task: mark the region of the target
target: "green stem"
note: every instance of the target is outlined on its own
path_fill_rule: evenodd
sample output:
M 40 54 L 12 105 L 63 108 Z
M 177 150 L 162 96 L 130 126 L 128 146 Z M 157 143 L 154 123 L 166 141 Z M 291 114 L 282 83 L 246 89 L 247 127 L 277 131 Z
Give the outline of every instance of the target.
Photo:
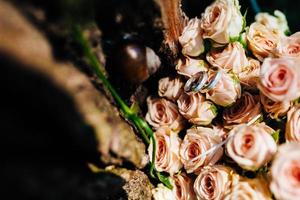
M 150 174 L 153 178 L 157 178 L 166 186 L 172 190 L 172 185 L 170 184 L 169 179 L 165 176 L 156 171 L 154 163 L 155 159 L 156 148 L 156 144 L 154 134 L 152 130 L 148 124 L 135 113 L 133 109 L 129 108 L 126 104 L 121 98 L 113 87 L 105 76 L 101 69 L 101 65 L 96 56 L 91 50 L 91 48 L 88 42 L 84 37 L 82 32 L 79 26 L 75 26 L 74 32 L 75 38 L 82 48 L 84 54 L 87 58 L 89 63 L 96 74 L 103 84 L 109 91 L 125 116 L 125 118 L 131 121 L 135 126 L 141 135 L 147 145 L 149 145 L 151 140 L 153 146 L 152 161 L 150 164 Z

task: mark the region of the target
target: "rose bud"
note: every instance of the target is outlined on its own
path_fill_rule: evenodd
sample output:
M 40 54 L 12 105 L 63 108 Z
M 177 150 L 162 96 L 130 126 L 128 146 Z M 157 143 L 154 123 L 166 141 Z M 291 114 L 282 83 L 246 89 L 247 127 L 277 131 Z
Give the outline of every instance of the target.
M 161 127 L 163 128 L 158 129 L 154 134 L 156 144 L 155 161 L 154 160 L 156 170 L 160 172 L 167 172 L 172 175 L 177 172 L 182 168 L 182 164 L 179 157 L 179 149 L 181 141 L 181 140 L 177 135 L 176 133 L 172 132 L 169 128 L 165 127 Z M 148 150 L 148 152 L 151 162 L 153 162 L 153 157 L 152 159 L 153 151 L 153 144 L 151 140 Z
M 161 98 L 154 98 L 148 97 L 147 100 L 148 107 L 148 111 L 145 118 L 148 123 L 156 130 L 161 127 L 168 126 L 172 131 L 177 133 L 184 128 L 184 121 L 183 117 L 179 114 L 177 105 L 165 99 Z
M 176 78 L 166 77 L 159 80 L 158 93 L 160 97 L 164 97 L 168 99 L 168 100 L 175 101 L 179 98 L 183 91 L 183 87 L 184 85 L 183 81 L 179 78 Z
M 204 96 L 199 93 L 192 93 L 186 94 L 188 93 L 182 93 L 177 102 L 179 111 L 181 115 L 185 117 L 189 122 L 198 125 L 206 125 L 210 124 L 212 120 L 216 117 L 217 113 L 217 109 L 212 102 L 206 100 Z
M 285 35 L 285 33 L 289 31 L 288 23 L 286 17 L 281 11 L 275 9 L 274 16 L 269 14 L 270 13 L 258 13 L 255 17 L 256 22 L 257 22 L 265 26 L 270 30 L 279 34 L 283 36 Z
M 221 138 L 215 133 L 213 129 L 201 127 L 197 127 L 188 129 L 183 141 L 180 147 L 180 154 L 181 160 L 187 173 L 193 173 L 198 174 L 204 166 L 210 164 L 214 164 L 222 157 L 223 153 L 223 148 L 221 147 L 214 149 L 215 150 L 208 153 L 205 152 L 216 146 L 221 142 Z
M 259 96 L 257 95 L 253 96 L 248 92 L 244 92 L 241 97 L 241 98 L 237 100 L 237 102 L 230 107 L 226 108 L 225 109 L 223 113 L 223 119 L 225 123 L 224 126 L 229 129 L 234 127 L 235 126 L 243 123 L 247 123 L 254 119 L 256 117 L 261 114 L 261 106 L 259 100 Z
M 268 57 L 273 56 L 275 50 L 279 41 L 279 36 L 270 30 L 266 28 L 267 27 L 257 22 L 252 24 L 251 25 L 247 33 L 247 39 L 248 45 L 253 54 L 262 62 L 264 58 Z
M 289 110 L 291 106 L 291 102 L 287 101 L 281 102 L 275 102 L 270 99 L 261 93 L 260 92 L 260 98 L 261 104 L 262 104 L 264 109 L 272 119 L 276 119 L 280 117 L 285 116 L 288 111 Z
M 232 104 L 239 98 L 240 98 L 241 92 L 241 87 L 239 82 L 236 77 L 232 74 L 226 73 L 220 70 L 220 71 L 216 73 L 220 73 L 220 77 L 217 81 L 216 79 L 217 75 L 216 76 L 212 76 L 211 75 L 210 80 L 214 80 L 215 84 L 213 87 L 206 92 L 206 98 L 214 102 L 215 104 L 226 107 Z
M 253 90 L 257 90 L 257 85 L 260 79 L 260 70 L 261 66 L 259 61 L 251 58 L 249 58 L 249 66 L 246 67 L 242 69 L 242 70 L 239 74 L 238 72 L 238 77 L 240 81 L 240 82 L 246 89 Z
M 288 112 L 287 117 L 286 128 L 285 133 L 285 137 L 287 141 L 295 141 L 300 142 L 300 131 L 299 133 L 300 127 L 300 106 L 298 105 L 293 107 L 292 107 L 290 111 Z
M 175 195 L 175 198 L 173 199 L 180 200 L 196 200 L 196 197 L 193 188 L 193 183 L 191 179 L 184 173 L 179 173 L 181 174 L 177 174 L 170 178 L 173 186 L 173 191 Z
M 300 182 L 300 142 L 293 142 L 291 143 L 285 143 L 279 147 L 277 155 L 272 163 L 271 170 L 271 181 L 270 188 L 276 199 L 281 200 L 294 200 L 299 199 L 300 195 L 300 186 L 299 188 Z
M 259 177 L 254 179 L 240 178 L 233 181 L 233 185 L 229 191 L 223 199 L 224 200 L 272 200 L 272 195 L 268 187 L 268 183 L 266 179 L 264 177 L 260 176 Z
M 252 126 L 247 126 L 246 124 L 242 124 L 235 127 L 229 132 L 229 138 L 226 144 L 226 151 L 229 157 L 230 157 L 240 166 L 244 169 L 253 171 L 256 170 L 269 162 L 276 151 L 276 143 L 273 138 L 271 134 L 276 131 L 264 124 L 259 124 Z
M 300 83 L 299 68 L 299 64 L 294 59 L 286 58 L 268 58 L 264 60 L 261 69 L 261 79 L 258 85 L 258 87 L 263 94 L 272 100 L 277 102 L 278 101 L 282 102 L 285 101 L 292 101 L 300 96 Z
M 201 28 L 203 32 L 202 34 L 203 38 L 207 38 L 211 39 L 217 43 L 221 44 L 225 44 L 229 43 L 231 38 L 235 38 L 239 36 L 243 28 L 243 17 L 240 12 L 239 8 L 238 1 L 232 0 L 216 0 L 213 4 L 206 8 L 205 12 L 202 14 L 201 21 Z
M 243 68 L 249 66 L 249 62 L 246 56 L 245 51 L 242 45 L 238 42 L 233 42 L 235 43 L 230 43 L 226 48 L 221 50 L 219 49 L 212 50 L 212 51 L 208 53 L 206 57 L 208 62 L 213 66 L 217 67 L 222 68 L 227 72 L 231 71 L 231 69 L 234 73 L 238 73 L 241 72 Z
M 183 30 L 183 31 L 180 37 L 179 38 L 179 43 L 181 44 L 182 48 L 182 54 L 188 56 L 198 56 L 202 53 L 204 52 L 204 46 L 202 36 L 201 37 L 200 20 L 197 18 L 192 18 L 194 19 L 190 19 L 187 25 Z
M 175 195 L 173 191 L 169 189 L 162 184 L 158 184 L 157 188 L 152 189 L 152 193 L 153 197 L 154 200 L 173 200 L 175 199 Z
M 231 185 L 232 174 L 234 173 L 232 169 L 231 168 L 220 165 L 215 165 L 213 166 L 205 166 L 201 171 L 194 183 L 194 190 L 196 194 L 198 199 L 213 200 L 222 200 L 226 192 L 230 189 Z
M 176 69 L 178 74 L 183 75 L 187 77 L 190 77 L 198 73 L 198 72 L 207 71 L 208 69 L 208 64 L 203 60 L 194 59 L 186 57 L 187 58 L 181 59 L 179 59 L 177 65 L 176 64 Z
M 288 37 L 282 37 L 280 42 L 278 46 L 277 47 L 275 54 L 278 57 L 288 57 L 293 58 L 300 59 L 300 32 L 298 32 Z

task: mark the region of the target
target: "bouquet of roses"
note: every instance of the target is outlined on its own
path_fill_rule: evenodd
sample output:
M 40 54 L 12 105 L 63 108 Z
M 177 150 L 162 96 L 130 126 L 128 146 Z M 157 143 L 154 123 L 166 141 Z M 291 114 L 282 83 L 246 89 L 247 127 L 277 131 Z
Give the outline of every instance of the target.
M 159 82 L 158 94 L 160 98 L 152 97 L 147 98 L 148 110 L 145 118 L 155 131 L 154 135 L 155 139 L 150 143 L 148 151 L 152 162 L 158 172 L 170 174 L 169 180 L 173 187 L 171 190 L 160 183 L 153 191 L 153 197 L 158 200 L 169 199 L 187 200 L 198 199 L 218 200 L 223 199 L 229 200 L 246 199 L 262 200 L 266 199 L 295 200 L 300 198 L 300 108 L 297 100 L 300 96 L 300 32 L 290 35 L 285 15 L 279 11 L 275 11 L 273 16 L 267 13 L 257 13 L 254 24 L 247 25 L 237 0 L 217 0 L 206 8 L 200 19 L 196 18 L 190 19 L 178 40 L 181 46 L 182 54 L 176 66 L 178 76 L 162 78 Z

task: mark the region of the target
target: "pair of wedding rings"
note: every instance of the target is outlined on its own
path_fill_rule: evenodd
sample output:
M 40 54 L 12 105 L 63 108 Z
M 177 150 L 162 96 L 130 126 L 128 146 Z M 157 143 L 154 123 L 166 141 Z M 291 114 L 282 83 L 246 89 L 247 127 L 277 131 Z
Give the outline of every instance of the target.
M 200 91 L 201 93 L 205 93 L 214 88 L 217 84 L 221 78 L 222 72 L 219 68 L 213 68 L 209 71 L 211 72 L 206 72 L 202 71 L 195 74 L 187 81 L 184 87 L 184 91 L 187 92 L 194 92 L 196 93 Z

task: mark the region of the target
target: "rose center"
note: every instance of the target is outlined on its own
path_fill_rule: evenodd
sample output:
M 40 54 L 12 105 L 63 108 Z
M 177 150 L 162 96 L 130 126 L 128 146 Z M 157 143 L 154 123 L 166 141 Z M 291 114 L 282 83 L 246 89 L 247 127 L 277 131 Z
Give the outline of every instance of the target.
M 293 166 L 291 170 L 291 174 L 293 178 L 297 183 L 298 184 L 300 185 L 300 162 L 297 162 L 293 163 Z
M 251 134 L 247 134 L 244 136 L 242 148 L 244 152 L 249 150 L 253 145 L 254 144 L 253 140 L 254 140 L 253 136 Z
M 214 192 L 214 188 L 213 179 L 212 181 L 211 177 L 207 176 L 205 179 L 205 187 L 206 191 L 210 194 Z
M 200 153 L 200 151 L 197 144 L 193 143 L 192 143 L 189 148 L 188 153 L 189 158 L 193 158 L 197 157 Z

